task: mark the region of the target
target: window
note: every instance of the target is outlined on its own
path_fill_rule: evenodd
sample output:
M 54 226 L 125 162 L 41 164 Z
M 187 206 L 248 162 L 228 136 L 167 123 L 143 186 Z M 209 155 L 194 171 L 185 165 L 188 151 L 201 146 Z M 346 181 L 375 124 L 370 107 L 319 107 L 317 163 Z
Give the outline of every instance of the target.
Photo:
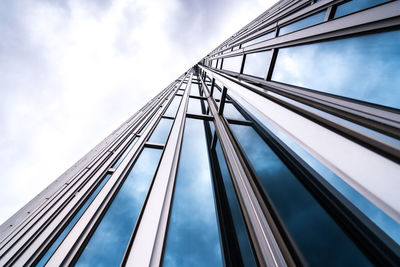
M 124 152 L 113 165 L 112 168 L 116 169 L 120 164 L 129 152 L 133 146 L 136 142 L 138 138 L 139 137 L 135 137 L 128 147 L 126 148 Z
M 158 124 L 148 141 L 152 143 L 154 143 L 165 144 L 171 128 L 173 121 L 172 119 L 162 118 L 161 118 Z
M 214 158 L 213 167 L 216 171 L 217 177 L 220 181 L 216 183 L 220 188 L 219 192 L 220 202 L 222 203 L 221 212 L 225 218 L 224 222 L 225 232 L 227 232 L 226 238 L 228 241 L 227 247 L 230 247 L 229 252 L 231 260 L 239 266 L 257 266 L 256 261 L 243 216 L 230 174 L 228 169 L 222 149 L 218 139 L 216 139 L 215 145 L 211 150 Z M 212 136 L 214 136 L 213 131 L 211 128 Z M 214 125 L 211 122 L 210 125 Z
M 175 117 L 176 114 L 179 107 L 180 101 L 181 103 L 182 96 L 180 96 L 176 95 L 170 104 L 164 115 L 167 116 L 171 117 Z
M 101 183 L 96 186 L 94 191 L 89 195 L 88 199 L 84 202 L 83 206 L 79 209 L 72 219 L 67 225 L 48 249 L 36 266 L 44 266 L 48 260 L 57 248 L 67 235 L 78 220 L 87 208 L 89 205 L 97 195 L 98 193 L 109 179 L 111 176 L 111 174 L 107 174 L 106 176 L 102 178 Z
M 204 122 L 201 120 L 186 118 L 185 128 L 175 187 L 173 200 L 169 222 L 163 262 L 163 266 L 223 266 L 221 249 L 213 189 L 204 126 Z
M 238 111 L 236 107 L 231 103 L 226 102 L 224 108 L 223 112 L 224 116 L 231 119 L 240 120 L 244 121 L 245 119 L 242 114 Z
M 119 266 L 121 262 L 130 238 L 151 183 L 161 155 L 162 150 L 145 147 L 131 170 L 122 185 L 107 211 L 94 232 L 79 258 L 75 266 Z
M 199 84 L 195 83 L 192 82 L 191 87 L 190 95 L 194 96 L 198 96 L 202 95 L 200 93 L 200 89 Z
M 222 69 L 235 72 L 240 72 L 242 61 L 243 56 L 234 56 L 236 57 L 232 57 L 224 58 Z
M 264 35 L 258 37 L 252 40 L 246 42 L 241 46 L 245 47 L 249 46 L 253 44 L 261 42 L 275 37 L 275 31 L 268 33 Z
M 399 88 L 400 80 L 400 31 L 393 31 L 343 39 L 279 49 L 272 80 L 342 96 L 395 108 L 400 108 L 400 92 Z
M 383 3 L 389 1 L 387 0 L 354 0 L 342 4 L 337 6 L 336 9 L 335 13 L 334 18 L 336 18 L 355 12 Z
M 244 74 L 246 74 L 262 78 L 266 77 L 271 56 L 271 50 L 267 51 L 265 51 L 257 53 L 247 54 L 245 59 L 245 63 L 243 71 Z
M 282 35 L 309 27 L 323 22 L 325 17 L 325 12 L 327 11 L 323 11 L 321 12 L 320 12 L 310 16 L 303 19 L 282 27 L 279 30 L 279 36 Z
M 189 98 L 189 101 L 187 113 L 196 114 L 206 114 L 206 113 L 208 106 L 207 101 L 194 98 L 190 97 L 192 98 Z

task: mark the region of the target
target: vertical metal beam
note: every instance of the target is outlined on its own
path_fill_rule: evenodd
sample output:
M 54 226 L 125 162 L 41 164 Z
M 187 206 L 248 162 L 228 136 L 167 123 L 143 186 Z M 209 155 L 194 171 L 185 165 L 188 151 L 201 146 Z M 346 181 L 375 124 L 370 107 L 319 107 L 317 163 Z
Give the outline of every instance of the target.
M 185 121 L 185 116 L 187 108 L 189 96 L 189 90 L 186 90 L 178 111 L 158 169 L 150 195 L 147 202 L 144 212 L 130 251 L 127 257 L 126 266 L 160 266 L 164 241 L 166 234 L 168 221 L 176 175 Z M 188 85 L 191 84 L 193 75 L 191 75 Z
M 258 259 L 261 266 L 283 266 L 292 265 L 291 262 L 287 263 L 274 236 L 267 220 L 249 181 L 250 178 L 249 173 L 243 165 L 233 144 L 228 131 L 224 125 L 223 119 L 215 107 L 208 91 L 204 90 L 210 107 L 211 113 L 214 117 L 214 123 L 226 160 L 228 166 L 239 198 L 241 200 L 242 210 L 245 215 L 246 222 L 249 228 Z
M 219 111 L 218 109 L 218 114 L 221 115 L 223 114 L 224 107 L 225 105 L 227 92 L 227 88 L 224 86 L 223 86 L 220 102 Z

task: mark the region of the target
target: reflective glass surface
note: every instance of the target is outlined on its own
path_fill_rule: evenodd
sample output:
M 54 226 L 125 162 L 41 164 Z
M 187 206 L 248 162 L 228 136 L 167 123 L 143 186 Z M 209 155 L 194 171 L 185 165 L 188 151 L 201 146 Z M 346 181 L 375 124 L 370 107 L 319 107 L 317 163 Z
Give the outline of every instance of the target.
M 158 124 L 148 141 L 154 143 L 165 144 L 171 128 L 173 121 L 172 119 L 162 118 L 161 119 Z
M 242 121 L 246 120 L 244 117 L 236 108 L 232 103 L 225 103 L 224 109 L 223 112 L 224 116 L 231 119 L 242 120 Z
M 256 38 L 247 42 L 242 45 L 244 47 L 257 43 L 263 41 L 270 39 L 274 37 L 275 37 L 275 32 L 273 32 L 275 31 L 271 32 Z
M 396 108 L 400 108 L 400 31 L 392 31 L 344 39 L 285 48 L 279 50 L 272 78 L 273 80 L 320 91 Z
M 189 98 L 189 101 L 187 113 L 196 114 L 206 114 L 206 112 L 208 105 L 206 101 L 194 98 Z
M 335 13 L 334 18 L 336 18 L 355 12 L 383 3 L 389 1 L 387 0 L 353 0 L 337 6 Z
M 195 83 L 193 83 L 192 82 L 191 87 L 190 95 L 196 96 L 200 96 L 199 85 Z
M 343 231 L 326 211 L 309 192 L 251 126 L 247 126 L 230 124 L 232 130 L 254 169 L 265 191 L 268 195 L 291 236 L 308 264 L 312 266 L 371 266 L 371 264 L 349 237 Z
M 268 132 L 272 135 L 277 137 L 295 153 L 307 164 L 331 185 L 335 187 L 339 192 L 369 218 L 391 238 L 400 245 L 400 224 L 390 217 L 343 180 L 316 158 L 307 151 L 291 137 L 290 137 L 258 111 L 246 103 L 242 103 L 245 109 L 249 111 L 261 124 L 265 126 Z M 295 101 L 274 93 L 269 92 L 277 98 L 284 98 L 286 102 L 294 103 Z M 322 115 L 327 114 L 319 110 L 307 106 L 307 108 Z M 392 140 L 391 145 L 399 147 L 398 142 L 394 144 Z M 359 131 L 365 131 L 365 129 L 355 128 Z M 382 136 L 375 136 L 375 138 L 382 138 Z M 332 115 L 329 114 L 329 118 L 333 119 Z M 300 104 L 296 102 L 298 106 Z
M 47 261 L 67 235 L 78 220 L 89 205 L 93 200 L 98 193 L 111 176 L 111 174 L 107 174 L 102 180 L 101 182 L 91 194 L 84 204 L 78 211 L 72 219 L 57 238 L 43 256 L 36 266 L 44 266 Z
M 138 139 L 138 137 L 135 137 L 128 147 L 128 149 L 127 147 L 123 153 L 113 165 L 112 168 L 116 169 L 120 164 L 129 152 Z
M 243 56 L 234 56 L 236 57 L 232 57 L 224 58 L 223 61 L 222 69 L 225 70 L 236 72 L 240 72 L 240 70 L 242 62 Z
M 215 148 L 216 157 L 218 162 L 219 168 L 223 183 L 224 191 L 225 191 L 228 204 L 232 220 L 234 231 L 240 251 L 243 266 L 257 266 L 250 241 L 241 210 L 236 194 L 229 172 L 222 149 L 220 145 L 219 141 L 217 141 Z
M 283 35 L 292 32 L 308 27 L 315 25 L 324 21 L 326 11 L 321 11 L 323 12 L 320 12 L 300 20 L 283 27 L 279 29 L 279 35 Z
M 176 114 L 179 107 L 180 101 L 181 103 L 182 96 L 175 96 L 170 105 L 167 109 L 164 115 L 166 116 L 175 117 Z
M 267 74 L 268 67 L 270 62 L 271 54 L 271 50 L 267 51 L 265 51 L 257 53 L 247 54 L 246 56 L 245 63 L 243 71 L 244 74 L 250 75 L 262 78 L 265 78 Z
M 222 87 L 221 85 L 217 85 L 217 81 L 214 86 L 213 93 L 213 98 L 216 99 L 220 99 L 221 97 L 221 96 L 222 92 L 221 94 Z
M 164 253 L 163 266 L 223 266 L 217 219 L 216 214 L 208 154 L 203 121 L 194 119 L 187 118 L 186 121 L 183 141 L 175 187 L 165 249 Z
M 160 149 L 149 148 L 145 147 L 131 170 L 95 231 L 83 251 L 75 266 L 119 266 L 122 260 L 127 246 L 152 180 L 162 152 Z

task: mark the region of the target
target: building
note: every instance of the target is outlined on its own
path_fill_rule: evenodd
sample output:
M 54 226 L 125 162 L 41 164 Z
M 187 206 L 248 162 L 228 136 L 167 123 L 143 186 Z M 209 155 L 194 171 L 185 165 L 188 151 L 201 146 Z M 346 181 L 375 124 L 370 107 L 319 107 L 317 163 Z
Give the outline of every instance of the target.
M 400 87 L 400 1 L 282 0 L 224 42 L 172 83 L 48 187 L 0 227 L 0 266 L 44 265 L 113 266 L 223 266 L 400 266 Z

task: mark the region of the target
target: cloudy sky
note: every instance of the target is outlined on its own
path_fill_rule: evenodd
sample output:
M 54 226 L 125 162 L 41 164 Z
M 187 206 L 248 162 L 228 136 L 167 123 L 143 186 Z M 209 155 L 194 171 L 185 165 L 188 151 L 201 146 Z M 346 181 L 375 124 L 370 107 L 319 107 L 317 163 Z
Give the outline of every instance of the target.
M 0 7 L 0 165 L 2 172 L 0 179 L 0 224 L 25 204 L 110 133 L 158 92 L 219 44 L 273 4 L 276 0 L 151 0 L 63 0 L 3 0 Z

